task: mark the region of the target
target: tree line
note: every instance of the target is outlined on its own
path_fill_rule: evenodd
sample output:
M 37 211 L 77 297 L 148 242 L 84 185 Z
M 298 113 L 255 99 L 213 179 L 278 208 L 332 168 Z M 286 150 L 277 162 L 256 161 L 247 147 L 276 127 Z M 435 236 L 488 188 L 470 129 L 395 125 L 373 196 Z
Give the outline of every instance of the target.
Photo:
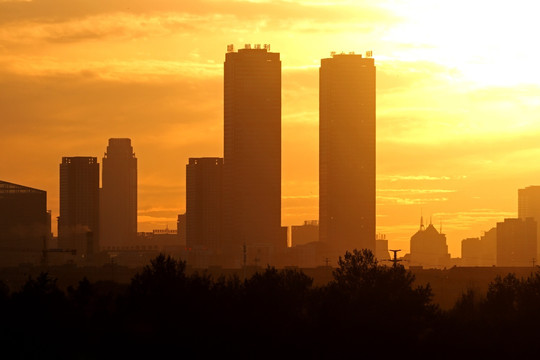
M 44 273 L 29 279 L 20 290 L 12 292 L 0 281 L 0 353 L 12 358 L 60 359 L 153 358 L 164 356 L 190 358 L 227 357 L 257 359 L 277 358 L 330 359 L 344 356 L 393 358 L 407 355 L 418 358 L 438 358 L 502 356 L 514 357 L 536 353 L 540 336 L 540 272 L 525 278 L 518 278 L 512 274 L 494 279 L 484 296 L 468 290 L 451 310 L 444 311 L 432 302 L 431 286 L 414 286 L 414 275 L 400 265 L 389 267 L 378 263 L 372 252 L 354 250 L 341 257 L 330 282 L 323 286 L 314 286 L 312 278 L 297 270 L 268 268 L 246 279 L 241 279 L 236 276 L 213 278 L 204 273 L 186 275 L 186 263 L 160 254 L 127 284 L 99 281 L 93 283 L 84 278 L 75 286 L 60 291 L 55 279 Z

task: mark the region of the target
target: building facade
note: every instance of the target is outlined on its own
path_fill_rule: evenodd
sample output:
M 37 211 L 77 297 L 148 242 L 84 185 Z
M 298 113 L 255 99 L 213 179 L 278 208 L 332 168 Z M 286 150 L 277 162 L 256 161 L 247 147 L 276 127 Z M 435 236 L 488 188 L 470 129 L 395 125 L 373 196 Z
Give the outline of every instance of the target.
M 223 158 L 209 157 L 205 158 L 190 158 L 186 168 L 186 246 L 199 267 L 203 267 L 203 263 L 210 264 L 217 264 L 222 251 L 223 225 Z M 205 261 L 199 262 L 202 257 Z
M 479 238 L 471 238 L 463 239 L 461 243 L 461 266 L 496 266 L 497 240 L 497 230 L 495 227 L 485 232 L 484 235 Z
M 537 254 L 537 222 L 532 218 L 508 218 L 501 222 L 497 222 L 497 266 L 512 267 L 524 267 L 533 266 L 533 264 L 538 263 Z
M 0 180 L 0 266 L 12 266 L 21 263 L 37 263 L 41 255 L 41 251 L 48 246 L 48 243 L 51 239 L 50 213 L 46 210 L 46 191 L 36 189 Z
M 319 241 L 319 225 L 317 220 L 306 220 L 303 225 L 296 225 L 291 227 L 291 245 L 293 246 L 304 245 L 313 242 Z
M 110 138 L 108 144 L 107 151 L 102 161 L 102 187 L 100 191 L 100 249 L 111 250 L 129 246 L 135 239 L 137 235 L 137 161 L 129 138 Z
M 410 249 L 409 266 L 420 266 L 426 268 L 444 268 L 450 265 L 451 260 L 445 235 L 436 229 L 431 222 L 426 228 L 423 224 L 423 219 L 421 219 L 420 229 L 411 237 L 410 244 Z
M 355 54 L 335 54 L 330 58 L 322 59 L 320 69 L 319 117 L 319 211 L 320 241 L 326 242 L 335 253 L 334 260 L 337 255 L 342 256 L 346 250 L 361 249 L 375 250 L 376 233 L 375 228 L 375 205 L 376 118 L 376 70 L 373 58 Z
M 231 260 L 230 266 L 242 266 L 245 249 L 252 252 L 263 252 L 272 254 L 280 249 L 285 249 L 287 245 L 282 243 L 281 228 L 281 62 L 279 53 L 270 52 L 269 45 L 247 46 L 236 51 L 229 45 L 224 66 L 224 171 L 223 175 L 224 191 L 224 249 L 228 254 L 227 259 Z
M 99 247 L 99 164 L 96 157 L 63 157 L 60 166 L 60 215 L 58 219 L 58 244 L 61 249 L 71 249 L 77 251 L 77 258 L 83 258 L 98 251 Z
M 518 218 L 524 219 L 530 217 L 534 219 L 537 223 L 537 251 L 536 258 L 540 260 L 540 186 L 530 186 L 522 189 L 518 189 Z

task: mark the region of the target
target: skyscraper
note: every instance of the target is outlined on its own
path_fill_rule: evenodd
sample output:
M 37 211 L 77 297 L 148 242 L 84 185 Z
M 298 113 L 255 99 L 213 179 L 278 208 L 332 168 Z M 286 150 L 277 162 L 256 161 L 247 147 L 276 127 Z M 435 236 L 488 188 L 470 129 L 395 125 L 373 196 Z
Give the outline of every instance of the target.
M 215 258 L 221 251 L 222 236 L 223 194 L 223 158 L 209 157 L 211 158 L 190 158 L 189 163 L 186 167 L 186 247 L 195 254 L 195 258 L 200 255 L 206 258 L 211 257 Z
M 376 149 L 375 140 L 376 130 L 375 117 L 375 83 L 376 73 L 373 58 L 351 53 L 349 54 L 333 54 L 331 58 L 321 59 L 319 105 L 320 126 L 319 133 L 319 201 L 320 241 L 327 242 L 336 255 L 343 255 L 346 250 L 360 249 L 364 248 L 375 251 L 375 154 Z
M 108 146 L 102 164 L 102 187 L 100 197 L 100 248 L 105 249 L 115 249 L 125 247 L 135 240 L 137 233 L 137 161 L 129 138 L 110 138 Z
M 99 237 L 99 165 L 96 157 L 63 157 L 60 166 L 60 213 L 58 225 L 59 244 L 60 248 L 76 250 L 78 258 L 98 251 Z
M 281 209 L 281 67 L 280 54 L 269 51 L 269 45 L 246 46 L 236 52 L 229 46 L 224 65 L 224 244 L 230 253 L 229 258 L 233 259 L 236 266 L 240 264 L 244 243 L 248 251 L 247 258 L 251 257 L 250 251 L 269 253 L 287 246 L 280 241 Z
M 540 258 L 540 186 L 529 186 L 522 189 L 518 189 L 518 217 L 522 219 L 529 217 L 533 218 L 537 223 L 537 250 L 536 259 L 539 260 Z

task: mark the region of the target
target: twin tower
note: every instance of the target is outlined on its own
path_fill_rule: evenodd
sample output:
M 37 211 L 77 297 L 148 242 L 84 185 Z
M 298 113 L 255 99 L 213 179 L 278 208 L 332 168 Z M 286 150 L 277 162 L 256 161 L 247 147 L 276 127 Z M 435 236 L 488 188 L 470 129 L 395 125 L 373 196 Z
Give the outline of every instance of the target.
M 281 227 L 281 62 L 279 53 L 270 52 L 270 46 L 247 46 L 236 51 L 229 45 L 224 66 L 224 158 L 190 158 L 186 173 L 186 235 L 187 246 L 194 256 L 211 257 L 209 263 L 236 266 L 246 264 L 246 256 L 273 263 L 286 250 L 287 242 Z M 375 251 L 375 109 L 375 72 L 374 59 L 357 54 L 333 54 L 331 58 L 322 59 L 320 68 L 319 121 L 319 205 L 320 241 L 327 245 L 328 253 L 334 261 L 347 250 L 367 248 Z

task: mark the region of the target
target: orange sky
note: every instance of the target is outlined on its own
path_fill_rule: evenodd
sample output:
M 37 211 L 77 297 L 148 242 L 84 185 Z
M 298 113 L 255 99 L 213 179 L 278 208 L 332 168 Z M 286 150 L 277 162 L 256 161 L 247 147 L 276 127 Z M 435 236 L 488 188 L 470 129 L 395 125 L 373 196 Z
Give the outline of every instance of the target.
M 270 43 L 273 51 L 282 53 L 283 184 L 282 219 L 284 226 L 318 218 L 318 68 L 321 58 L 328 57 L 331 51 L 373 51 L 377 68 L 377 229 L 390 240 L 390 247 L 408 250 L 410 236 L 418 229 L 420 213 L 444 229 L 452 257 L 460 256 L 460 241 L 466 237 L 477 237 L 507 217 L 517 217 L 517 188 L 540 184 L 540 73 L 536 36 L 540 31 L 535 1 L 466 1 L 436 2 L 427 0 L 387 1 L 312 1 L 110 0 L 45 0 L 23 1 L 0 0 L 0 179 L 45 190 L 53 217 L 58 216 L 58 168 L 62 156 L 98 156 L 100 163 L 109 137 L 130 137 L 139 161 L 139 231 L 175 226 L 176 215 L 185 211 L 185 165 L 190 157 L 223 156 L 223 62 L 227 44 Z

